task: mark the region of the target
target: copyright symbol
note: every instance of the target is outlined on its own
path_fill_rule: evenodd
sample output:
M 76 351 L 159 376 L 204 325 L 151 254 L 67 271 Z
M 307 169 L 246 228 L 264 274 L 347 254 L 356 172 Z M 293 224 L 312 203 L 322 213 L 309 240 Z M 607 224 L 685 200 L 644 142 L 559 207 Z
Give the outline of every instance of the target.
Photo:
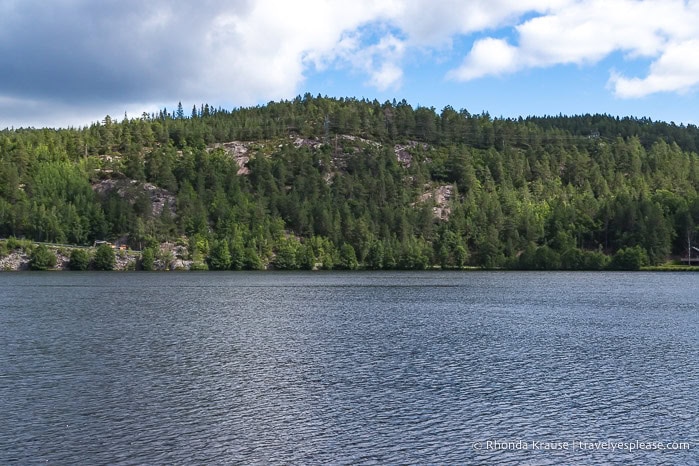
M 482 448 L 482 442 L 475 442 L 472 444 L 472 448 L 475 450 L 481 450 Z

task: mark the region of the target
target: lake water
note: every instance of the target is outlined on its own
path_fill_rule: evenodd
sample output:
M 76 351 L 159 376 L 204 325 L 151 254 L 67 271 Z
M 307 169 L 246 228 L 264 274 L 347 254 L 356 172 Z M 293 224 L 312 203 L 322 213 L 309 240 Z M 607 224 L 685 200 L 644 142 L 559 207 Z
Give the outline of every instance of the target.
M 699 274 L 669 273 L 378 272 L 374 273 L 76 273 L 0 273 L 0 464 L 412 464 L 699 464 Z

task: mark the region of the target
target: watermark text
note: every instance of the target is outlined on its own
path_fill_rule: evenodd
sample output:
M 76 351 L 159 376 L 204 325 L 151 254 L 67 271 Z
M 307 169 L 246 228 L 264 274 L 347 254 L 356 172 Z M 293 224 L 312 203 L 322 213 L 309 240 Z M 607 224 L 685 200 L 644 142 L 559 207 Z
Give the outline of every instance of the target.
M 663 442 L 659 441 L 640 441 L 636 440 L 632 441 L 587 441 L 575 440 L 571 441 L 523 440 L 508 441 L 500 440 L 486 440 L 484 441 L 473 442 L 472 447 L 474 450 L 503 451 L 537 450 L 544 451 L 575 451 L 594 450 L 609 451 L 613 452 L 617 451 L 630 452 L 636 451 L 679 450 L 690 450 L 690 442 L 680 441 Z

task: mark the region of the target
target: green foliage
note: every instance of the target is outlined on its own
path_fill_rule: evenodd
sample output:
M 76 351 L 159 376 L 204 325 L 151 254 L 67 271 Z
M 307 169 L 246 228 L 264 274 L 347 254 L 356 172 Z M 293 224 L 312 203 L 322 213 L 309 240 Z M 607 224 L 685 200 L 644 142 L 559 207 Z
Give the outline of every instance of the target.
M 276 249 L 276 255 L 273 261 L 273 264 L 276 269 L 283 270 L 295 270 L 299 268 L 297 260 L 297 251 L 299 248 L 299 244 L 297 240 L 293 239 L 285 239 L 280 241 Z
M 34 248 L 30 254 L 30 260 L 29 264 L 31 270 L 47 270 L 54 267 L 57 261 L 55 254 L 45 245 L 41 244 Z
M 27 251 L 31 250 L 32 246 L 32 242 L 30 240 L 22 239 L 18 239 L 12 236 L 7 239 L 6 245 L 8 250 L 22 250 Z
M 348 270 L 356 270 L 359 265 L 354 248 L 349 244 L 345 242 L 340 249 L 340 254 L 339 263 L 337 264 L 337 268 Z
M 546 245 L 537 247 L 533 244 L 529 244 L 527 248 L 519 257 L 517 264 L 518 268 L 528 270 L 557 270 L 563 268 L 577 270 L 579 266 L 576 264 L 578 253 L 582 254 L 582 251 L 568 251 L 562 256 L 558 254 L 555 250 Z
M 301 270 L 312 270 L 315 268 L 316 260 L 314 252 L 312 247 L 309 243 L 304 243 L 297 249 L 296 256 L 296 262 L 298 266 Z
M 135 271 L 137 266 L 136 260 L 128 260 L 126 263 L 124 270 L 129 271 Z
M 649 260 L 646 251 L 639 246 L 633 246 L 635 247 L 623 248 L 616 252 L 612 258 L 609 268 L 613 270 L 640 270 L 641 267 L 649 264 Z
M 116 262 L 115 254 L 114 249 L 110 246 L 106 244 L 101 244 L 96 250 L 93 257 L 93 261 L 92 265 L 95 270 L 104 271 L 110 271 L 114 269 Z
M 158 250 L 156 256 L 161 263 L 164 270 L 171 270 L 174 266 L 175 256 L 173 252 L 169 250 Z
M 454 261 L 454 265 L 458 267 L 463 267 L 466 263 L 468 259 L 468 252 L 463 245 L 460 244 L 455 247 L 453 255 Z
M 585 270 L 585 252 L 577 248 L 572 247 L 560 255 L 560 265 L 562 269 L 567 270 Z
M 249 270 L 263 270 L 264 266 L 256 250 L 251 247 L 247 247 L 244 252 L 244 261 L 243 265 L 244 269 Z
M 151 271 L 155 270 L 155 265 L 156 251 L 152 248 L 148 247 L 143 250 L 141 254 L 141 266 L 142 270 L 147 271 Z
M 597 251 L 585 251 L 584 258 L 584 264 L 583 266 L 584 270 L 604 270 L 609 266 L 610 260 L 609 256 L 606 255 L 601 252 Z
M 208 271 L 209 269 L 208 265 L 204 262 L 193 262 L 190 267 L 191 272 L 192 271 Z
M 231 263 L 230 268 L 233 270 L 241 270 L 245 268 L 246 262 L 246 254 L 244 245 L 242 240 L 235 240 L 230 243 L 229 249 L 231 258 Z
M 569 270 L 604 269 L 611 254 L 619 255 L 610 266 L 620 268 L 634 267 L 639 260 L 629 258 L 628 248 L 641 248 L 651 265 L 686 254 L 687 234 L 699 245 L 699 156 L 699 128 L 631 118 L 620 119 L 604 115 L 503 119 L 447 107 L 439 111 L 402 102 L 314 97 L 308 94 L 292 100 L 230 111 L 203 105 L 185 113 L 182 107 L 120 122 L 109 118 L 82 129 L 0 131 L 0 237 L 7 237 L 7 250 L 30 249 L 31 240 L 88 245 L 99 239 L 127 237 L 132 249 L 157 249 L 161 242 L 188 237 L 189 259 L 215 270 L 263 269 L 270 262 L 276 269 L 321 268 L 421 269 L 436 265 L 449 269 L 471 265 L 484 267 L 559 268 Z
M 398 268 L 409 270 L 411 269 L 422 270 L 426 269 L 429 264 L 429 258 L 425 244 L 418 241 L 409 241 L 403 245 L 398 264 Z
M 559 254 L 551 248 L 545 245 L 538 248 L 537 249 L 534 256 L 533 267 L 536 270 L 556 270 L 561 268 L 561 259 Z
M 89 269 L 90 263 L 90 255 L 88 251 L 84 249 L 73 249 L 70 254 L 69 265 L 69 269 L 75 271 L 84 271 Z
M 231 257 L 227 241 L 223 240 L 216 240 L 214 242 L 207 260 L 209 269 L 221 271 L 230 269 L 231 263 Z
M 366 265 L 368 269 L 378 270 L 384 268 L 384 247 L 382 242 L 377 240 L 372 243 L 369 249 L 368 255 L 366 259 Z

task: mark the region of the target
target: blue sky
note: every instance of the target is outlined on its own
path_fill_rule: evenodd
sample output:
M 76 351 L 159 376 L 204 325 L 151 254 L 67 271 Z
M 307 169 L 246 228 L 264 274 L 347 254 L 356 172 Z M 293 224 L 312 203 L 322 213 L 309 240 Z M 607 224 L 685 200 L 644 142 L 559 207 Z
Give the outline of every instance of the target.
M 699 124 L 699 0 L 356 0 L 348 3 L 329 0 L 200 0 L 195 3 L 183 0 L 100 0 L 0 0 L 0 127 L 83 126 L 109 115 L 120 119 L 126 112 L 131 118 L 182 102 L 186 109 L 204 102 L 227 108 L 262 104 L 271 100 L 289 99 L 304 93 L 385 100 L 405 99 L 414 106 L 464 108 L 473 113 L 488 112 L 493 116 L 517 117 L 530 115 L 600 113 Z

